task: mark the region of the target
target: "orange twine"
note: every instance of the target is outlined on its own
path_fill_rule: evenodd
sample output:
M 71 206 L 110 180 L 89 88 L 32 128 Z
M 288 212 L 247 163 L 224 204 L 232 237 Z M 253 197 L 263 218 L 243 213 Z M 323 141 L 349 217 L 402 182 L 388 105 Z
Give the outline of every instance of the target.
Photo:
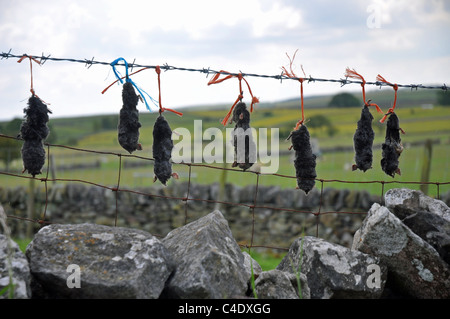
M 397 99 L 398 84 L 393 84 L 387 81 L 380 75 L 378 75 L 376 79 L 381 82 L 385 83 L 393 87 L 393 88 L 395 92 L 394 102 L 393 105 L 383 117 L 380 121 L 383 124 L 389 114 L 393 113 L 396 105 Z
M 101 92 L 103 94 L 113 85 L 119 81 L 119 79 L 116 80 L 107 87 Z M 148 67 L 144 67 L 144 68 L 138 70 L 128 75 L 130 76 L 140 72 L 144 70 L 148 69 Z M 121 79 L 123 79 L 127 77 L 128 76 L 125 76 L 121 77 Z
M 298 130 L 299 126 L 303 124 L 305 120 L 304 113 L 304 108 L 303 87 L 303 82 L 306 78 L 300 78 L 297 77 L 293 71 L 292 66 L 294 60 L 297 52 L 299 50 L 296 50 L 292 58 L 292 60 L 286 52 L 286 54 L 290 62 L 290 72 L 284 67 L 282 67 L 283 71 L 282 75 L 286 75 L 290 78 L 298 78 L 300 84 L 301 105 L 301 112 L 302 116 L 301 120 L 298 121 L 294 129 L 294 130 Z M 301 67 L 303 72 L 305 77 L 306 77 L 305 73 L 302 66 Z
M 182 113 L 177 111 L 169 108 L 164 108 L 162 107 L 161 98 L 161 91 L 160 76 L 161 70 L 159 65 L 155 67 L 155 70 L 158 76 L 158 81 L 159 99 L 159 108 L 160 108 L 159 112 L 160 114 L 165 111 L 169 111 L 181 116 L 184 114 Z
M 217 73 L 214 76 L 208 83 L 208 85 L 215 84 L 217 84 L 234 77 L 237 77 L 239 81 L 239 94 L 236 100 L 225 117 L 222 121 L 221 123 L 225 126 L 228 122 L 234 108 L 237 104 L 237 103 L 243 99 L 243 96 L 242 85 L 241 81 L 244 80 L 247 85 L 249 92 L 252 97 L 252 100 L 250 108 L 250 112 L 253 112 L 253 105 L 257 103 L 259 103 L 259 99 L 255 97 L 254 97 L 248 82 L 247 81 L 243 76 L 242 73 L 237 74 L 239 75 L 234 75 L 230 74 L 221 79 L 219 79 L 220 75 L 223 73 L 230 73 L 222 70 Z
M 30 69 L 31 85 L 30 92 L 31 92 L 33 96 L 35 96 L 35 92 L 33 86 L 33 82 L 32 65 L 32 61 L 33 61 L 40 65 L 40 62 L 34 58 L 30 56 L 24 54 L 17 62 L 20 63 L 26 58 L 28 58 L 30 62 Z
M 161 94 L 160 75 L 161 71 L 159 66 L 155 66 L 155 70 L 158 75 L 158 82 L 159 98 L 159 102 L 158 100 L 159 106 L 159 112 L 160 114 L 166 110 L 174 113 L 180 116 L 184 115 L 182 113 L 169 108 L 163 108 L 161 104 Z M 118 79 L 117 79 L 103 90 L 101 93 L 103 94 L 112 86 L 120 80 Z M 149 67 L 145 67 L 143 68 L 138 70 L 128 75 L 129 76 L 133 75 L 147 69 L 149 69 Z M 124 76 L 120 78 L 123 79 L 128 77 Z
M 365 86 L 366 82 L 364 78 L 354 70 L 347 68 L 346 71 L 345 76 L 348 77 L 360 79 L 363 82 L 361 83 L 363 99 L 365 106 L 375 106 L 378 112 L 379 113 L 383 114 L 382 110 L 380 108 L 377 104 L 373 103 L 370 103 L 370 99 L 369 101 L 366 101 L 365 90 Z

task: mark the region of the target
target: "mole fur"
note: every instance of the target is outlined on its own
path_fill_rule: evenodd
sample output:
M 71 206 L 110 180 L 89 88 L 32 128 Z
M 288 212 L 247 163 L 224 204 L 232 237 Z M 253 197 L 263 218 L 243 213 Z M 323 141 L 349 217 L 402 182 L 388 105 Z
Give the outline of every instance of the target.
M 374 132 L 372 128 L 372 123 L 373 117 L 369 110 L 368 106 L 365 105 L 362 109 L 360 119 L 357 123 L 357 128 L 353 137 L 354 142 L 355 160 L 356 164 L 353 165 L 353 170 L 359 169 L 365 172 L 372 167 L 373 156 L 372 149 L 374 137 Z
M 312 153 L 312 148 L 310 142 L 310 135 L 308 130 L 305 125 L 301 125 L 299 129 L 292 132 L 290 136 L 295 153 L 294 165 L 296 172 L 297 182 L 298 188 L 303 190 L 307 194 L 312 190 L 315 184 L 315 179 L 317 176 L 315 168 L 316 166 L 316 155 Z
M 253 140 L 251 133 L 251 131 L 247 131 L 251 134 L 245 134 L 246 130 L 250 128 L 250 113 L 247 109 L 245 103 L 241 102 L 234 107 L 232 118 L 232 122 L 236 123 L 232 136 L 233 137 L 234 155 L 235 160 L 232 166 L 233 167 L 237 166 L 245 171 L 246 170 L 251 167 L 255 163 L 250 159 L 256 159 L 256 145 Z M 243 134 L 245 139 L 245 150 L 238 150 L 238 141 L 242 140 Z
M 386 130 L 385 141 L 382 145 L 382 154 L 381 165 L 384 172 L 389 176 L 394 177 L 396 173 L 400 175 L 400 169 L 398 168 L 399 162 L 399 157 L 403 149 L 401 141 L 400 134 L 399 119 L 395 113 L 391 113 L 387 122 Z
M 41 170 L 45 163 L 45 151 L 43 143 L 49 134 L 49 129 L 46 123 L 49 121 L 49 117 L 48 113 L 52 113 L 47 107 L 38 97 L 33 95 L 28 101 L 28 107 L 24 109 L 25 118 L 21 125 L 20 130 L 19 137 L 23 139 L 24 143 L 21 150 L 23 164 L 24 168 L 23 172 L 28 171 L 33 177 L 36 175 L 41 174 Z
M 164 185 L 165 185 L 172 175 L 172 171 L 171 154 L 173 148 L 172 131 L 168 123 L 162 114 L 157 119 L 154 126 L 153 133 L 153 146 L 152 148 L 154 160 L 154 172 L 157 179 Z
M 139 98 L 136 94 L 134 88 L 130 82 L 126 82 L 123 86 L 122 95 L 123 105 L 120 111 L 118 129 L 118 140 L 120 145 L 131 154 L 133 152 L 136 150 L 142 150 L 142 148 L 138 141 L 139 141 L 139 129 L 141 125 L 139 121 L 139 111 L 137 110 L 137 106 Z

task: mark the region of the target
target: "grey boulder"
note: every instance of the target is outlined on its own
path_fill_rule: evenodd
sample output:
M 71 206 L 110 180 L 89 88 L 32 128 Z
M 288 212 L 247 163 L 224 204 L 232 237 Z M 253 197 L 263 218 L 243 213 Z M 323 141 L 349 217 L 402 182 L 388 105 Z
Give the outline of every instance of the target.
M 450 209 L 443 201 L 434 199 L 425 195 L 420 191 L 405 189 L 392 189 L 385 193 L 385 206 L 409 228 L 416 234 L 435 248 L 443 260 L 450 265 Z
M 151 299 L 158 298 L 163 290 L 165 283 L 175 268 L 172 258 L 160 241 L 149 233 L 139 230 L 90 224 L 66 225 L 53 224 L 42 228 L 36 235 L 27 248 L 26 255 L 29 261 L 33 282 L 33 297 L 40 298 L 94 298 L 109 299 L 116 298 Z
M 277 267 L 276 269 L 288 272 L 295 274 L 299 271 L 306 276 L 311 299 L 350 298 L 379 298 L 383 291 L 387 275 L 386 267 L 381 264 L 379 258 L 335 244 L 331 243 L 319 238 L 308 236 L 296 239 L 290 247 L 289 251 Z
M 450 298 L 450 273 L 448 265 L 442 260 L 436 250 L 429 244 L 415 233 L 385 207 L 375 203 L 370 210 L 361 227 L 355 234 L 352 247 L 362 252 L 378 256 L 388 268 L 389 277 L 392 282 L 390 286 L 396 286 L 399 292 L 404 295 L 415 298 Z
M 255 281 L 255 290 L 257 298 L 262 299 L 310 299 L 310 293 L 309 288 L 307 285 L 305 274 L 300 274 L 300 276 L 297 280 L 297 276 L 291 273 L 275 269 L 271 270 L 260 273 L 258 277 Z
M 11 278 L 12 280 L 14 294 L 11 296 L 16 299 L 27 299 L 31 297 L 31 290 L 30 286 L 31 278 L 28 262 L 25 256 L 19 248 L 18 244 L 12 240 L 7 238 L 8 237 L 0 233 L 0 291 L 11 283 Z M 9 288 L 4 294 L 0 295 L 0 299 L 9 298 L 10 296 Z
M 228 222 L 224 218 L 221 212 L 217 210 L 195 221 L 171 231 L 162 241 L 174 258 L 177 265 L 177 269 L 174 275 L 169 279 L 163 294 L 164 298 L 187 298 L 198 299 L 203 298 L 214 299 L 231 298 L 245 295 L 248 289 L 249 273 L 245 265 L 245 259 L 228 226 Z

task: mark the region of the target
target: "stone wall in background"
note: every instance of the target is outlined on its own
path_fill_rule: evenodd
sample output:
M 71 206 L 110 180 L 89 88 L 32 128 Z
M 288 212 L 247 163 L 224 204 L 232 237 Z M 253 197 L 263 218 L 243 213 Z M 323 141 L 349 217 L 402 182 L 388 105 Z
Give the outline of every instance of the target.
M 239 244 L 258 245 L 288 248 L 292 242 L 302 234 L 320 237 L 330 242 L 350 247 L 355 232 L 360 226 L 372 204 L 380 201 L 380 196 L 372 195 L 363 190 L 340 190 L 328 188 L 323 189 L 322 200 L 320 194 L 320 189 L 313 189 L 308 196 L 298 189 L 282 189 L 276 186 L 258 186 L 257 205 L 265 207 L 252 210 L 246 206 L 238 206 L 214 203 L 220 198 L 220 188 L 218 184 L 207 185 L 191 184 L 189 190 L 189 198 L 198 199 L 186 202 L 179 199 L 187 196 L 188 184 L 183 181 L 163 187 L 157 185 L 134 190 L 140 193 L 124 192 L 114 192 L 108 189 L 81 183 L 67 183 L 49 184 L 47 198 L 44 187 L 40 185 L 35 189 L 35 214 L 32 219 L 41 219 L 47 203 L 45 220 L 51 223 L 73 224 L 86 223 L 95 223 L 100 225 L 130 227 L 143 230 L 161 238 L 174 229 L 208 214 L 215 209 L 220 209 L 227 220 L 234 237 Z M 27 219 L 27 187 L 12 188 L 0 187 L 0 201 L 7 214 Z M 226 184 L 223 201 L 248 205 L 252 205 L 255 197 L 255 186 L 242 187 Z M 25 237 L 29 222 L 10 218 L 8 222 L 14 237 Z M 39 224 L 33 223 L 35 233 L 40 228 Z M 318 211 L 320 205 L 321 216 L 317 217 L 314 213 Z M 275 210 L 270 207 L 284 208 L 288 210 Z M 333 212 L 354 212 L 354 214 L 338 213 Z M 167 196 L 177 198 L 171 199 L 157 196 Z M 288 209 L 302 210 L 294 213 Z M 447 204 L 450 200 L 443 198 Z M 148 196 L 144 194 L 152 194 L 156 196 Z
M 354 235 L 351 249 L 313 236 L 303 236 L 295 239 L 275 269 L 263 269 L 251 255 L 255 248 L 242 250 L 234 238 L 228 222 L 220 211 L 216 210 L 170 232 L 164 238 L 157 238 L 146 232 L 128 227 L 111 227 L 94 224 L 54 224 L 42 228 L 34 236 L 24 254 L 12 240 L 0 234 L 0 290 L 8 287 L 8 295 L 0 293 L 0 297 L 28 298 L 123 299 L 127 298 L 148 299 L 222 299 L 226 298 L 291 299 L 397 299 L 401 298 L 430 299 L 450 299 L 450 208 L 442 201 L 433 199 L 418 191 L 403 188 L 388 190 L 384 197 L 385 206 L 374 203 Z

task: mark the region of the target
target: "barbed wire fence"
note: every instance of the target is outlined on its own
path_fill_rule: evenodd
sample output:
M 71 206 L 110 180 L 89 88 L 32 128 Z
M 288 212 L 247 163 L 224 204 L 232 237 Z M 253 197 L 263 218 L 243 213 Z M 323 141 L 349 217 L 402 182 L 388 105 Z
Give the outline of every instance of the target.
M 269 209 L 273 211 L 313 215 L 316 219 L 316 237 L 320 237 L 319 230 L 320 217 L 329 214 L 364 214 L 368 212 L 326 210 L 323 204 L 324 189 L 328 183 L 357 184 L 379 184 L 380 201 L 383 201 L 386 185 L 394 184 L 405 185 L 430 185 L 435 186 L 435 197 L 439 199 L 443 186 L 449 186 L 450 182 L 391 181 L 376 180 L 370 181 L 360 181 L 316 178 L 316 187 L 320 192 L 319 204 L 317 208 L 308 210 L 289 207 L 280 207 L 258 203 L 258 194 L 260 187 L 260 179 L 265 175 L 271 175 L 283 178 L 296 180 L 296 176 L 273 173 L 268 174 L 255 171 L 244 171 L 237 169 L 200 163 L 173 163 L 177 165 L 187 166 L 187 190 L 185 196 L 170 196 L 128 188 L 121 185 L 122 169 L 122 162 L 124 158 L 133 158 L 138 160 L 154 162 L 154 158 L 144 156 L 114 152 L 80 148 L 64 145 L 45 143 L 46 151 L 46 166 L 44 170 L 43 177 L 0 171 L 0 175 L 23 179 L 32 179 L 43 183 L 45 191 L 45 204 L 40 218 L 36 219 L 10 215 L 6 217 L 43 226 L 53 223 L 47 219 L 47 209 L 49 201 L 49 182 L 79 183 L 87 184 L 92 186 L 109 190 L 115 193 L 115 221 L 113 226 L 117 226 L 117 220 L 120 214 L 119 203 L 119 193 L 128 193 L 140 196 L 180 201 L 184 206 L 184 223 L 188 221 L 189 209 L 188 203 L 197 201 L 212 204 L 219 204 L 229 206 L 239 206 L 249 208 L 252 217 L 248 243 L 241 245 L 247 248 L 259 247 L 285 250 L 289 248 L 269 245 L 261 245 L 254 243 L 255 227 L 255 210 L 260 209 Z M 49 178 L 53 149 L 57 148 L 66 149 L 77 152 L 83 152 L 118 157 L 117 183 L 113 186 L 77 178 Z M 225 200 L 198 198 L 190 193 L 192 181 L 192 168 L 198 167 L 221 171 L 226 170 L 236 172 L 240 174 L 251 174 L 255 176 L 253 201 L 249 203 L 236 202 Z M 165 64 L 159 67 L 165 71 L 177 70 L 181 71 L 198 72 L 206 74 L 220 74 L 236 76 L 269 78 L 277 80 L 305 80 L 309 82 L 333 82 L 338 83 L 342 86 L 352 84 L 384 86 L 389 84 L 377 81 L 373 82 L 363 82 L 358 80 L 340 79 L 326 79 L 310 77 L 306 78 L 289 77 L 282 74 L 276 75 L 266 75 L 246 73 L 232 73 L 224 71 L 217 71 L 206 68 L 199 69 L 178 67 Z M 44 55 L 39 56 L 19 55 L 11 54 L 11 51 L 0 53 L 0 59 L 29 57 L 40 61 L 42 65 L 47 61 L 80 63 L 89 68 L 93 65 L 111 66 L 109 62 L 98 61 L 91 59 L 58 58 Z M 430 89 L 447 91 L 448 87 L 444 84 L 440 86 L 434 86 L 418 84 L 395 84 L 399 87 L 414 89 Z M 132 69 L 136 67 L 149 68 L 154 68 L 158 66 L 138 64 L 134 61 L 127 66 Z M 20 137 L 0 134 L 0 139 L 13 139 L 21 142 Z M 126 65 L 118 63 L 117 65 Z
M 172 66 L 165 63 L 159 66 L 155 65 L 138 64 L 134 62 L 126 65 L 130 68 L 130 73 L 135 67 L 142 68 L 155 69 L 158 67 L 165 71 L 178 71 L 197 72 L 205 74 L 207 76 L 211 74 L 219 74 L 236 76 L 241 75 L 244 77 L 255 77 L 273 79 L 281 81 L 286 80 L 295 80 L 293 81 L 305 80 L 308 82 L 325 82 L 338 83 L 342 86 L 350 84 L 361 84 L 379 86 L 379 87 L 391 85 L 381 81 L 370 81 L 352 80 L 347 77 L 338 79 L 330 79 L 313 77 L 311 76 L 304 78 L 293 76 L 287 76 L 282 72 L 277 75 L 268 75 L 242 72 L 238 73 L 223 71 L 212 70 L 210 67 L 206 68 L 191 68 Z M 41 56 L 22 54 L 24 55 L 18 55 L 12 54 L 11 51 L 0 53 L 0 59 L 29 57 L 36 60 L 39 60 L 42 66 L 46 61 L 78 63 L 83 64 L 88 68 L 94 65 L 110 66 L 112 62 L 99 61 L 92 59 L 59 58 L 42 54 Z M 430 89 L 447 91 L 448 89 L 447 84 L 437 85 L 409 84 L 396 84 L 399 88 L 422 89 Z M 117 62 L 116 66 L 127 66 L 122 62 Z

